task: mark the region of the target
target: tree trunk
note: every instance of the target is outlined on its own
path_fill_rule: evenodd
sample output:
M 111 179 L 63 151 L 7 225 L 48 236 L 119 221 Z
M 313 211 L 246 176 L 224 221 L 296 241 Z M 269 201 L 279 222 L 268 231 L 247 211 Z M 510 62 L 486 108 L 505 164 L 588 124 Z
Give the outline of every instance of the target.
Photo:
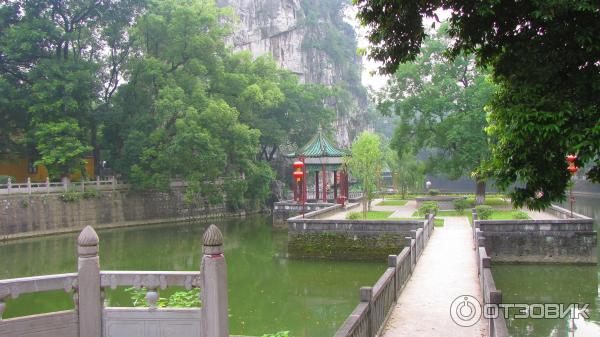
M 485 200 L 486 182 L 485 180 L 481 180 L 476 182 L 476 194 L 475 203 L 476 205 L 480 205 L 484 204 Z
M 368 209 L 369 205 L 369 201 L 367 195 L 367 191 L 365 188 L 363 191 L 363 219 L 366 219 L 367 217 Z

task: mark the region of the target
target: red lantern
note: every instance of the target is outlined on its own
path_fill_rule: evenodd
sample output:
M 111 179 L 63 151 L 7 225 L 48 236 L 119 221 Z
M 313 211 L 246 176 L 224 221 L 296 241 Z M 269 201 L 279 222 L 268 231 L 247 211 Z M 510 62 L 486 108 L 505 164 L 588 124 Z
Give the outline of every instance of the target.
M 572 154 L 570 154 L 566 156 L 566 158 L 567 162 L 571 163 L 575 163 L 574 162 L 577 158 L 577 156 Z
M 302 169 L 304 167 L 304 163 L 301 161 L 295 161 L 293 164 L 294 169 L 299 170 L 297 169 Z
M 295 171 L 294 170 L 293 175 L 297 182 L 299 182 L 302 178 L 304 173 L 301 171 Z
M 575 174 L 578 170 L 578 167 L 574 165 L 570 165 L 570 167 L 569 165 L 567 169 L 571 174 Z

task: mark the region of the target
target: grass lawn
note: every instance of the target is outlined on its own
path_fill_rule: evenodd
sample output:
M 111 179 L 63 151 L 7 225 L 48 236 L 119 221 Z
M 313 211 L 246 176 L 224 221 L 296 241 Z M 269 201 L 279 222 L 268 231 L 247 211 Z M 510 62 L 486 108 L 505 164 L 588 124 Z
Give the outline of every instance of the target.
M 518 219 L 518 214 L 519 214 L 523 211 L 514 210 L 506 211 L 498 210 L 494 210 L 488 220 L 509 220 Z M 527 219 L 532 219 L 529 217 L 527 217 Z M 523 220 L 525 219 L 520 219 Z
M 389 217 L 393 212 L 389 211 L 371 211 L 367 212 L 367 220 L 375 220 L 388 219 Z M 349 219 L 350 214 L 354 214 L 355 213 L 359 214 L 357 219 L 355 220 L 361 220 L 363 219 L 362 214 L 362 212 L 351 212 L 347 214 L 346 219 Z
M 498 197 L 486 197 L 485 202 L 484 200 L 484 205 L 495 206 L 506 206 L 510 205 L 510 202 L 503 199 L 504 198 Z M 472 205 L 476 204 L 475 203 L 475 197 L 468 197 L 466 200 Z
M 390 215 L 394 212 L 386 211 L 369 211 L 367 214 L 367 220 L 425 220 L 421 217 L 415 218 L 390 218 Z M 444 219 L 434 218 L 434 226 L 438 227 L 442 227 L 444 224 Z M 357 213 L 361 216 L 356 220 L 363 220 L 361 212 L 352 212 L 347 214 Z M 345 218 L 348 219 L 348 216 Z
M 386 199 L 378 203 L 377 206 L 402 206 L 406 204 L 407 202 L 407 200 L 390 199 L 391 200 Z
M 444 219 L 438 218 L 434 218 L 434 226 L 437 227 L 443 227 L 444 225 Z M 418 218 L 391 218 L 389 219 L 398 220 L 423 220 L 425 219 L 420 217 Z

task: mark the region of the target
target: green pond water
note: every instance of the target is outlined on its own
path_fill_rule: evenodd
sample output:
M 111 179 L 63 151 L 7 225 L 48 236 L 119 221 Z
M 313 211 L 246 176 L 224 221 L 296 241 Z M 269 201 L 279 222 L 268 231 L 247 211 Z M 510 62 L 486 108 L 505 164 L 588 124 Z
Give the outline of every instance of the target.
M 574 331 L 570 331 L 568 319 L 518 319 L 510 318 L 507 322 L 511 336 L 516 337 L 526 336 L 545 337 L 561 337 L 565 336 L 584 337 L 600 337 L 600 302 L 598 286 L 600 278 L 600 266 L 539 265 L 494 265 L 492 269 L 497 288 L 502 291 L 504 303 L 558 303 L 569 304 L 574 303 L 589 304 L 590 318 L 586 320 L 582 318 L 574 321 L 575 327 Z M 600 197 L 578 196 L 574 207 L 574 211 L 596 219 L 595 227 L 597 231 L 600 217 Z
M 245 219 L 234 219 L 215 222 L 223 231 L 228 269 L 228 280 L 231 333 L 254 336 L 289 329 L 294 337 L 325 337 L 333 334 L 358 303 L 359 287 L 373 285 L 386 267 L 385 261 L 377 263 L 311 261 L 291 260 L 286 257 L 287 243 L 287 232 L 272 229 L 269 217 L 258 216 Z M 160 225 L 99 231 L 101 268 L 105 270 L 198 270 L 201 251 L 201 238 L 207 223 L 189 223 Z M 76 251 L 75 240 L 77 233 L 0 243 L 0 279 L 70 272 L 76 271 Z M 68 309 L 73 308 L 71 296 L 63 291 L 20 295 L 16 300 L 8 300 L 4 318 Z M 111 306 L 131 306 L 130 296 L 122 289 L 107 292 L 107 298 Z M 169 292 L 160 292 L 165 297 Z

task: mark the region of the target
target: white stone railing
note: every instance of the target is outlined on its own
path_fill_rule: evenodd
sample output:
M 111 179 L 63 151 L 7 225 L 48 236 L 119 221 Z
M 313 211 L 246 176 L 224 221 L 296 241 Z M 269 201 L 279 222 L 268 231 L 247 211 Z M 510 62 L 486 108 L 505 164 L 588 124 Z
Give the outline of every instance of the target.
M 66 180 L 59 182 L 50 182 L 48 177 L 45 182 L 32 182 L 30 177 L 25 183 L 13 183 L 9 177 L 7 184 L 0 184 L 0 195 L 27 194 L 38 194 L 61 193 L 72 191 L 85 192 L 86 189 L 93 189 L 102 191 L 106 191 L 122 189 L 129 189 L 129 184 L 119 181 L 114 176 L 103 180 L 98 177 L 94 180 L 83 180 L 79 182 L 70 182 Z
M 0 336 L 15 337 L 23 336 L 32 337 L 114 337 L 145 336 L 150 334 L 157 337 L 170 336 L 174 333 L 179 337 L 228 337 L 227 284 L 226 262 L 223 253 L 223 237 L 217 226 L 211 225 L 203 235 L 203 255 L 199 271 L 101 271 L 99 257 L 99 239 L 92 227 L 88 226 L 78 236 L 78 273 L 39 276 L 0 280 Z M 6 319 L 1 319 L 6 307 L 5 300 L 9 297 L 16 298 L 21 294 L 47 291 L 60 289 L 72 293 L 76 309 L 64 311 Z M 104 289 L 114 289 L 120 286 L 129 286 L 146 289 L 147 308 L 112 308 L 103 306 Z M 165 289 L 172 286 L 180 286 L 187 289 L 200 288 L 201 308 L 158 308 L 159 289 Z

